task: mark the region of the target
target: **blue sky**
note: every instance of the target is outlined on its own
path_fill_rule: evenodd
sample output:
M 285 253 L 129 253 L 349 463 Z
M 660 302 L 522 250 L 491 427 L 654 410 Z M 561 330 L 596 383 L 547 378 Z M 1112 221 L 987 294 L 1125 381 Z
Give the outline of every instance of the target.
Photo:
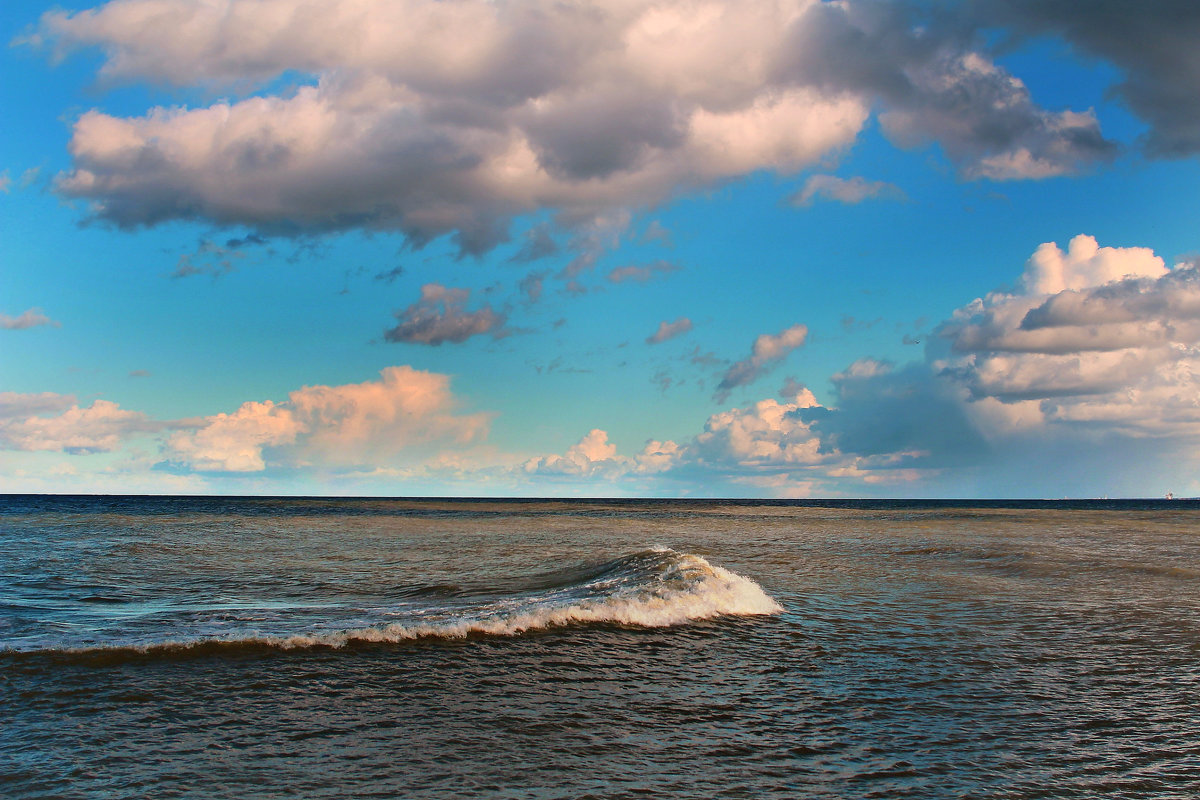
M 120 0 L 99 4 L 5 3 L 0 168 L 0 482 L 3 491 L 397 495 L 1070 496 L 1200 494 L 1200 277 L 1196 269 L 1200 122 L 1200 13 L 1191 3 L 988 2 L 939 6 L 899 2 L 458 2 L 336 0 L 316 6 L 289 0 Z

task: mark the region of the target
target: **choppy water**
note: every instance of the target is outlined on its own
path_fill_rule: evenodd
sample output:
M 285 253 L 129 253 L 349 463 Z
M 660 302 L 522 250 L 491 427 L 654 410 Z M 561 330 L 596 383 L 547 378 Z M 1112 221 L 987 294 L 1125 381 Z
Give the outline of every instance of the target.
M 993 504 L 460 501 L 11 497 L 0 498 L 0 796 L 19 798 L 456 798 L 744 798 L 1053 797 L 1195 798 L 1200 795 L 1200 505 L 1189 503 Z

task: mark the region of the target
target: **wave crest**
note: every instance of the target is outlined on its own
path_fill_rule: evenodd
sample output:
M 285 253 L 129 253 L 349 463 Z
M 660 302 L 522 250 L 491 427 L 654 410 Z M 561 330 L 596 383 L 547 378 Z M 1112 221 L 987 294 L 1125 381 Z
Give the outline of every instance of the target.
M 629 555 L 591 568 L 558 574 L 559 580 L 537 580 L 540 588 L 453 607 L 407 608 L 389 612 L 400 621 L 344 629 L 273 633 L 259 630 L 220 636 L 171 636 L 156 642 L 124 642 L 78 648 L 55 648 L 56 652 L 78 654 L 120 651 L 142 653 L 220 649 L 231 646 L 262 646 L 285 649 L 317 647 L 338 648 L 357 643 L 389 643 L 428 638 L 455 639 L 474 635 L 515 636 L 535 630 L 585 624 L 611 624 L 653 628 L 683 625 L 695 621 L 724 616 L 771 615 L 783 610 L 756 582 L 710 562 L 698 555 L 657 548 Z

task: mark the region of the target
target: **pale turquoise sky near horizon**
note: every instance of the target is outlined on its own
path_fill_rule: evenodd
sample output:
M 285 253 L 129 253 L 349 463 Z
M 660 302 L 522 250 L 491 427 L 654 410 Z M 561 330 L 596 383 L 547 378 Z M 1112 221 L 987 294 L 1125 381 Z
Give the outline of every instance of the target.
M 1200 237 L 1200 47 L 1200 8 L 1192 4 L 1000 0 L 929 7 L 917 2 L 537 2 L 329 0 L 122 0 L 61 5 L 20 0 L 3 6 L 0 162 L 0 491 L 368 495 L 1067 496 L 1200 495 Z

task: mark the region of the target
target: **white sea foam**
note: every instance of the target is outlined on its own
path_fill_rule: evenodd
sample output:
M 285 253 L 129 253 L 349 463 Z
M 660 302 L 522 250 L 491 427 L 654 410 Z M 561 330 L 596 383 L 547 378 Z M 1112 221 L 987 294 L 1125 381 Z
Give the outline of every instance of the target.
M 473 634 L 511 636 L 539 629 L 587 623 L 610 623 L 643 627 L 669 627 L 722 616 L 771 615 L 783 610 L 755 581 L 710 563 L 700 556 L 659 549 L 628 558 L 659 562 L 661 567 L 648 576 L 649 570 L 630 570 L 591 581 L 582 585 L 483 609 L 443 621 L 419 624 L 405 623 L 320 634 L 274 638 L 271 643 L 281 647 L 342 646 L 354 642 L 393 642 L 427 637 L 462 638 Z
M 463 638 L 474 635 L 513 636 L 536 630 L 574 625 L 603 623 L 654 628 L 674 626 L 724 616 L 771 615 L 783 610 L 755 581 L 713 564 L 700 556 L 657 548 L 618 559 L 588 572 L 585 577 L 546 589 L 450 608 L 399 611 L 400 621 L 335 630 L 279 634 L 260 630 L 216 636 L 173 636 L 171 640 L 68 649 L 77 653 L 119 649 L 145 653 L 228 646 L 265 646 L 286 649 L 314 647 L 342 647 L 356 643 L 384 643 L 427 638 Z

